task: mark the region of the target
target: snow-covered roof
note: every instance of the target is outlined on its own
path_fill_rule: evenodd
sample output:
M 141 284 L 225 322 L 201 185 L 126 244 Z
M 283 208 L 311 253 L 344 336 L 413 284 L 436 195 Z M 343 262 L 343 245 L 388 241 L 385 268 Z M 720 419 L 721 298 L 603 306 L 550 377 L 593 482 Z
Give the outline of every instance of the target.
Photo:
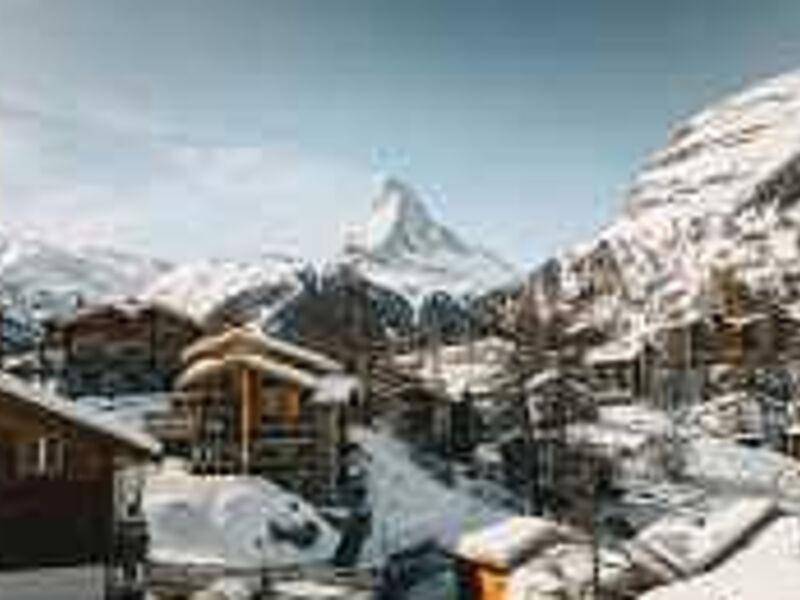
M 513 345 L 506 340 L 496 337 L 486 337 L 467 344 L 457 344 L 447 345 L 438 350 L 435 355 L 429 352 L 424 354 L 417 352 L 402 355 L 395 358 L 396 363 L 418 374 L 422 379 L 435 385 L 442 385 L 448 394 L 455 400 L 462 398 L 466 392 L 481 394 L 489 393 L 498 387 L 506 371 L 505 366 L 509 357 L 513 352 Z
M 748 600 L 796 600 L 800 586 L 800 518 L 792 515 L 778 519 L 763 529 L 745 547 L 708 573 L 653 590 L 642 596 L 641 600 L 716 600 L 725 599 Z
M 509 577 L 506 598 L 510 600 L 529 600 L 533 598 L 584 598 L 593 585 L 595 562 L 595 552 L 589 543 L 562 543 L 556 544 L 514 570 Z M 632 562 L 623 554 L 606 548 L 600 548 L 596 550 L 597 574 L 597 582 L 602 590 L 615 598 L 615 592 L 623 592 L 632 572 Z
M 748 433 L 759 435 L 764 432 L 768 417 L 766 411 L 771 407 L 781 408 L 786 406 L 781 401 L 766 394 L 749 392 L 742 390 L 737 390 L 716 396 L 702 403 L 690 407 L 687 417 L 690 423 L 695 424 L 711 435 L 730 438 L 739 434 Z
M 664 411 L 637 404 L 599 406 L 598 411 L 598 421 L 608 426 L 659 436 L 669 434 L 674 426 L 672 420 Z
M 279 355 L 302 364 L 304 367 L 324 372 L 337 372 L 343 370 L 343 366 L 336 361 L 320 353 L 287 341 L 266 334 L 257 326 L 252 324 L 240 327 L 233 327 L 219 334 L 205 337 L 197 341 L 184 350 L 182 354 L 182 359 L 186 364 L 206 355 L 217 355 L 235 349 L 243 349 L 247 351 L 269 355 Z
M 459 557 L 473 562 L 487 565 L 498 569 L 509 570 L 545 547 L 567 537 L 567 530 L 555 522 L 539 517 L 512 517 L 480 530 L 464 534 L 458 541 L 454 550 Z
M 177 320 L 185 321 L 199 328 L 198 322 L 189 314 L 157 300 L 142 300 L 134 298 L 120 298 L 118 299 L 111 299 L 101 302 L 94 302 L 80 306 L 70 313 L 57 317 L 56 320 L 59 325 L 69 325 L 82 320 L 111 313 L 127 319 L 136 319 L 150 311 L 156 311 L 170 316 Z
M 593 391 L 585 384 L 570 374 L 553 368 L 554 369 L 548 369 L 534 375 L 525 382 L 525 389 L 530 393 L 534 393 L 557 381 L 561 381 L 566 384 L 576 392 L 584 396 L 590 397 Z
M 191 363 L 189 367 L 182 372 L 175 384 L 177 388 L 185 388 L 199 383 L 208 378 L 233 368 L 242 367 L 285 381 L 291 382 L 308 389 L 313 389 L 317 387 L 319 379 L 310 373 L 270 359 L 259 355 L 235 353 L 219 358 L 200 358 Z
M 587 445 L 606 453 L 612 457 L 620 453 L 631 453 L 642 449 L 652 438 L 645 433 L 621 428 L 610 427 L 600 423 L 592 422 L 571 423 L 567 428 L 567 437 L 569 441 Z
M 703 482 L 721 489 L 745 489 L 773 495 L 780 500 L 790 502 L 800 509 L 800 462 L 788 456 L 763 448 L 753 448 L 724 439 L 713 438 L 707 435 L 692 435 L 687 441 L 685 452 L 685 475 L 698 482 Z
M 155 439 L 142 431 L 128 426 L 95 410 L 38 387 L 36 387 L 8 374 L 0 373 L 0 398 L 5 397 L 39 410 L 81 428 L 87 429 L 140 451 L 155 455 L 161 452 L 161 446 Z
M 584 359 L 586 364 L 591 365 L 597 365 L 611 363 L 629 363 L 638 359 L 645 348 L 645 344 L 643 338 L 636 336 L 628 336 L 624 338 L 610 341 L 602 345 L 591 348 L 587 351 Z
M 762 526 L 775 513 L 776 507 L 773 499 L 755 497 L 751 498 L 743 497 L 735 500 L 705 516 L 668 515 L 647 528 L 637 536 L 636 543 L 655 555 L 677 572 L 686 575 L 703 571 L 731 552 L 745 540 L 747 536 Z
M 317 385 L 311 399 L 312 403 L 323 404 L 346 404 L 350 402 L 353 396 L 359 389 L 359 382 L 357 377 L 345 374 L 334 373 L 317 378 Z

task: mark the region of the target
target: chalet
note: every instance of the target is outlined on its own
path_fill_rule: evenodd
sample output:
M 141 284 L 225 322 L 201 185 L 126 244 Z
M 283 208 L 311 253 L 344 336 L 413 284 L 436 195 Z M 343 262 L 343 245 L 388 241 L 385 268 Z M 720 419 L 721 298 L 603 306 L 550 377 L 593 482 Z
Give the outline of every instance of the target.
M 525 386 L 529 422 L 532 426 L 541 429 L 550 429 L 557 428 L 569 423 L 593 418 L 596 413 L 593 391 L 585 380 L 572 371 L 549 369 L 530 378 Z
M 182 352 L 183 369 L 176 381 L 170 409 L 163 415 L 151 415 L 151 431 L 164 441 L 168 449 L 189 459 L 195 473 L 248 473 L 262 475 L 308 498 L 321 501 L 330 500 L 336 488 L 345 441 L 345 429 L 348 405 L 358 389 L 355 379 L 345 374 L 340 364 L 321 354 L 267 335 L 253 326 L 233 327 L 220 334 L 200 339 Z
M 792 423 L 787 429 L 786 434 L 786 453 L 790 456 L 800 461 L 800 424 L 796 423 Z
M 584 356 L 584 363 L 589 369 L 592 382 L 595 388 L 603 398 L 612 401 L 616 398 L 627 400 L 644 397 L 650 394 L 652 389 L 655 353 L 652 347 L 641 337 L 629 336 L 619 340 L 614 340 L 588 350 Z
M 736 390 L 713 398 L 690 409 L 686 416 L 702 430 L 713 436 L 734 440 L 746 445 L 769 445 L 777 449 L 784 447 L 786 433 L 790 426 L 788 402 L 754 390 Z
M 46 359 L 64 394 L 74 398 L 84 396 L 115 396 L 169 390 L 174 379 L 180 370 L 180 356 L 183 349 L 201 334 L 201 328 L 190 318 L 159 304 L 129 301 L 124 302 L 83 306 L 65 318 L 50 321 L 46 325 Z
M 561 369 L 549 369 L 530 378 L 526 384 L 526 426 L 522 430 L 521 448 L 527 458 L 529 473 L 523 475 L 531 480 L 531 493 L 535 504 L 548 503 L 551 508 L 563 514 L 572 513 L 579 518 L 581 511 L 578 501 L 592 495 L 595 461 L 585 454 L 581 448 L 571 445 L 568 438 L 569 425 L 596 419 L 597 409 L 592 391 L 584 380 L 573 370 Z M 507 458 L 507 469 L 513 472 L 515 459 L 512 453 L 503 453 Z
M 108 564 L 113 558 L 121 520 L 136 514 L 137 495 L 122 493 L 131 487 L 121 473 L 150 459 L 160 453 L 160 445 L 149 436 L 102 417 L 73 402 L 35 387 L 5 373 L 0 373 L 0 533 L 0 571 L 64 567 L 77 568 Z M 86 592 L 76 598 L 103 597 L 99 594 Z M 46 570 L 37 572 L 36 581 L 44 580 Z M 5 586 L 0 572 L 0 585 Z

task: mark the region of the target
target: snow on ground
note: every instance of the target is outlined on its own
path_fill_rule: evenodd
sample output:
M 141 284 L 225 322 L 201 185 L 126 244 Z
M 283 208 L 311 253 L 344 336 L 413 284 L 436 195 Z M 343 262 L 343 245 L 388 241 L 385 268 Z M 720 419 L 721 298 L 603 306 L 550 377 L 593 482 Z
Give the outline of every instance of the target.
M 688 440 L 685 459 L 686 469 L 685 474 L 688 478 L 722 490 L 766 493 L 776 498 L 784 505 L 800 510 L 800 463 L 789 457 L 767 449 L 747 447 L 730 441 L 711 438 L 707 436 L 695 436 Z
M 508 600 L 528 600 L 532 598 L 584 598 L 592 587 L 594 560 L 592 547 L 586 543 L 559 543 L 548 548 L 523 565 L 513 571 L 508 583 Z M 624 589 L 632 571 L 632 564 L 623 554 L 604 548 L 599 550 L 597 561 L 598 584 L 602 589 L 611 591 Z
M 768 498 L 745 498 L 736 499 L 705 513 L 672 513 L 662 518 L 642 531 L 635 540 L 636 545 L 657 557 L 676 573 L 687 576 L 705 570 L 727 554 L 735 550 L 750 533 L 760 528 L 775 512 L 775 504 Z
M 643 600 L 796 600 L 800 592 L 800 517 L 783 517 L 769 525 L 746 547 L 717 568 L 703 575 L 654 590 L 642 596 Z
M 439 481 L 413 462 L 408 447 L 384 433 L 355 427 L 350 435 L 367 456 L 368 485 L 373 512 L 372 533 L 366 541 L 362 556 L 367 563 L 375 563 L 392 553 L 430 541 L 434 541 L 447 547 L 453 547 L 460 534 L 500 521 L 510 516 L 506 511 L 489 505 L 459 488 L 452 488 Z
M 178 463 L 170 460 L 164 467 L 148 476 L 144 489 L 143 506 L 151 536 L 151 559 L 157 562 L 187 564 L 211 564 L 238 567 L 263 566 L 285 566 L 324 562 L 332 557 L 339 542 L 339 534 L 320 517 L 314 508 L 298 497 L 262 478 L 241 476 L 196 476 L 186 473 Z
M 414 369 L 423 380 L 443 383 L 447 393 L 455 399 L 461 399 L 467 391 L 479 395 L 489 394 L 506 372 L 506 367 L 514 351 L 513 344 L 498 337 L 487 337 L 475 341 L 470 344 L 456 344 L 443 346 L 435 355 L 429 352 L 421 353 L 410 353 L 396 358 L 397 363 L 404 367 Z
M 324 583 L 308 580 L 299 580 L 295 581 L 276 582 L 270 590 L 271 596 L 279 600 L 369 600 L 372 596 L 371 592 L 365 591 L 358 592 L 349 586 L 330 583 Z

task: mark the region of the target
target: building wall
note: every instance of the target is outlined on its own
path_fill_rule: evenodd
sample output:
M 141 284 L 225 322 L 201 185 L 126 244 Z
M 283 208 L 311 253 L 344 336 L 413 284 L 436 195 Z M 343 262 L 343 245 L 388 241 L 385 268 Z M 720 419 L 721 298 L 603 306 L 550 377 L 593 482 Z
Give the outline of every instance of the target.
M 142 311 L 131 317 L 109 310 L 76 319 L 63 325 L 57 332 L 51 334 L 49 355 L 53 357 L 52 368 L 61 381 L 62 392 L 72 397 L 94 395 L 109 396 L 156 391 L 167 391 L 180 368 L 180 353 L 199 333 L 196 327 L 169 314 L 156 311 Z
M 98 437 L 67 426 L 33 411 L 23 409 L 8 399 L 0 397 L 0 533 L 0 567 L 72 565 L 101 561 L 109 552 L 112 537 L 114 449 Z
M 249 385 L 252 392 L 250 408 L 250 472 L 263 475 L 310 499 L 329 499 L 335 485 L 342 441 L 338 413 L 339 407 L 311 403 L 309 393 L 289 384 L 258 378 Z M 204 385 L 184 390 L 193 400 L 173 404 L 173 410 L 190 413 L 189 418 L 192 424 L 189 434 L 190 457 L 196 472 L 242 473 L 242 425 L 240 381 L 231 372 L 222 377 L 207 380 Z

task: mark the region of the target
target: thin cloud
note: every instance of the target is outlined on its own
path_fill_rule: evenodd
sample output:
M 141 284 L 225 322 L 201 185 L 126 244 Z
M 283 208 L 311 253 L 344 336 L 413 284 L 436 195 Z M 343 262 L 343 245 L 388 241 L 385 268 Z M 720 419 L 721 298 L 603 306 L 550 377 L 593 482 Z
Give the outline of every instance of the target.
M 362 218 L 367 205 L 371 179 L 369 169 L 284 143 L 253 145 L 187 143 L 188 137 L 148 122 L 147 117 L 108 108 L 99 111 L 85 103 L 80 109 L 65 108 L 27 91 L 5 89 L 0 96 L 0 192 L 0 227 L 70 245 L 106 245 L 179 259 L 210 255 L 255 256 L 262 251 L 281 251 L 316 260 L 332 255 L 340 248 L 346 225 Z

